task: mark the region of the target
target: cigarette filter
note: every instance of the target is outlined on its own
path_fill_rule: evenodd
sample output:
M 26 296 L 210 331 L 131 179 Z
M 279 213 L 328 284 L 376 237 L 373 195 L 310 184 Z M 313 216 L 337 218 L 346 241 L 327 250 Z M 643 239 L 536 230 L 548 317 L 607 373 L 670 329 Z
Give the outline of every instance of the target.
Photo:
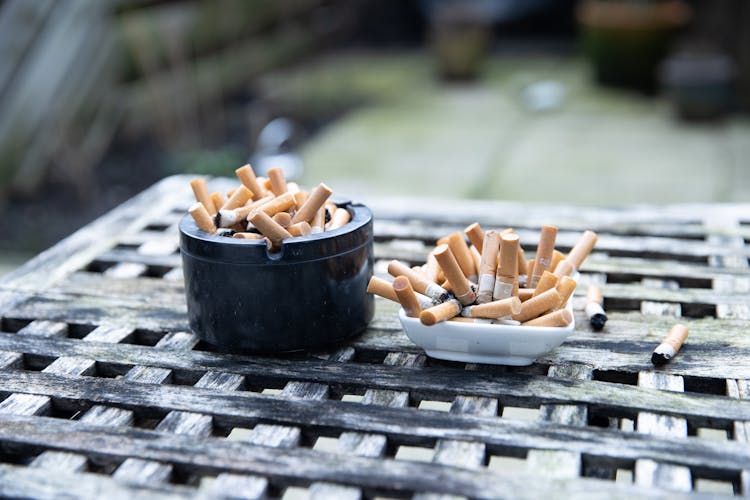
M 272 218 L 276 223 L 285 228 L 291 225 L 291 215 L 286 212 L 279 212 L 274 214 Z
M 392 260 L 388 266 L 388 273 L 395 277 L 403 275 L 407 277 L 415 291 L 442 302 L 446 300 L 450 297 L 449 293 L 444 289 L 433 282 L 428 281 L 425 277 L 420 274 L 415 272 L 405 264 L 396 260 Z
M 522 323 L 537 317 L 546 311 L 559 307 L 561 297 L 557 290 L 553 288 L 542 293 L 522 303 L 521 309 L 520 313 L 513 315 L 511 318 Z
M 412 317 L 418 317 L 422 310 L 414 291 L 408 279 L 404 276 L 399 276 L 392 282 L 392 287 L 396 294 L 399 302 L 403 308 L 407 316 Z
M 569 309 L 562 309 L 549 313 L 532 320 L 522 323 L 522 326 L 534 326 L 557 327 L 561 327 L 568 326 L 573 320 L 573 316 Z
M 682 324 L 675 324 L 666 337 L 653 352 L 651 360 L 654 365 L 659 366 L 665 364 L 673 358 L 679 351 L 682 345 L 688 336 L 688 327 Z
M 286 229 L 291 235 L 295 237 L 304 236 L 310 235 L 312 233 L 312 229 L 310 225 L 306 222 L 299 222 L 301 223 L 292 224 L 286 227 Z
M 216 212 L 216 208 L 211 200 L 205 178 L 199 178 L 191 181 L 190 184 L 196 200 L 204 205 L 209 215 L 214 215 Z
M 553 251 L 552 261 L 549 270 L 553 273 L 557 266 L 565 257 L 563 253 L 557 250 Z
M 233 238 L 242 239 L 256 240 L 257 239 L 263 239 L 263 236 L 257 233 L 243 232 L 237 232 L 232 235 Z
M 501 238 L 499 259 L 493 292 L 493 298 L 496 300 L 504 299 L 513 296 L 514 286 L 518 277 L 518 262 L 517 258 L 519 246 L 519 236 L 512 233 L 502 233 Z
M 581 235 L 578 241 L 563 261 L 558 266 L 554 273 L 559 276 L 568 275 L 578 270 L 583 262 L 591 252 L 597 241 L 598 237 L 595 232 L 588 230 Z
M 301 222 L 303 221 L 310 222 L 332 193 L 331 189 L 323 183 L 321 183 L 311 191 L 307 200 L 297 211 L 292 220 L 293 223 Z M 316 227 L 315 223 L 310 225 Z
M 258 177 L 258 181 L 261 185 L 267 192 L 272 190 L 271 189 L 271 180 L 263 177 Z
M 538 295 L 543 292 L 552 288 L 556 287 L 558 281 L 558 277 L 548 271 L 544 271 L 544 272 L 537 285 L 534 290 L 532 297 Z
M 461 270 L 466 278 L 476 280 L 476 271 L 473 259 L 464 238 L 463 234 L 459 232 L 455 232 L 448 236 L 447 244 L 459 265 Z
M 511 297 L 504 299 L 490 302 L 478 305 L 471 305 L 463 308 L 461 315 L 465 317 L 469 317 L 491 319 L 496 319 L 520 313 L 522 304 L 518 297 Z
M 476 296 L 453 253 L 448 245 L 441 245 L 435 249 L 435 256 L 447 279 L 456 298 L 460 301 L 462 305 L 467 305 L 471 304 L 476 300 Z M 465 246 L 461 237 L 461 244 Z
M 478 223 L 475 222 L 467 227 L 464 232 L 473 246 L 482 252 L 484 239 L 486 234 Z
M 299 191 L 294 193 L 293 192 L 293 196 L 295 201 L 295 206 L 297 207 L 301 207 L 307 200 L 310 194 L 306 191 Z
M 231 210 L 236 208 L 241 207 L 252 197 L 252 192 L 243 185 L 237 188 L 232 195 L 227 201 L 221 208 L 221 210 Z
M 537 249 L 534 266 L 528 286 L 530 288 L 535 288 L 544 271 L 549 270 L 554 249 L 555 241 L 557 233 L 557 227 L 547 225 L 542 227 L 540 236 L 540 240 Z
M 211 200 L 215 209 L 219 209 L 218 208 L 223 206 L 226 202 L 226 200 L 224 196 L 221 192 L 213 192 L 215 193 L 211 193 Z
M 310 223 L 311 225 L 313 234 L 324 232 L 325 224 L 325 219 L 326 211 L 325 207 L 320 207 Z M 294 216 L 293 219 L 294 222 Z
M 367 291 L 368 292 L 395 302 L 399 301 L 398 297 L 391 283 L 376 276 L 372 276 L 368 284 Z
M 573 294 L 577 286 L 577 282 L 573 279 L 568 276 L 564 276 L 560 278 L 556 287 L 561 296 L 561 303 L 560 307 L 565 307 L 572 294 Z
M 607 320 L 606 314 L 602 306 L 603 304 L 603 298 L 601 288 L 595 284 L 591 284 L 587 289 L 585 312 L 590 322 L 591 326 L 594 331 L 599 331 L 603 329 Z
M 521 246 L 519 240 L 518 251 L 517 249 L 518 271 L 519 275 L 528 275 L 528 268 L 524 250 Z
M 532 298 L 535 289 L 527 288 L 519 288 L 518 292 L 518 296 L 521 301 L 524 302 Z
M 434 254 L 434 250 L 428 253 L 425 266 L 425 273 L 430 280 L 437 283 L 444 280 L 444 276 L 440 276 L 442 273 L 436 260 Z
M 293 195 L 289 193 L 284 193 L 257 207 L 255 210 L 261 211 L 272 217 L 277 213 L 287 211 L 295 207 L 295 203 Z
M 216 228 L 212 219 L 204 205 L 200 202 L 197 202 L 190 207 L 189 212 L 199 228 L 208 233 L 216 233 Z
M 491 230 L 484 234 L 482 251 L 479 269 L 479 275 L 477 301 L 479 304 L 492 301 L 495 284 L 495 277 L 497 270 L 497 258 L 500 245 L 501 236 L 497 231 Z
M 250 222 L 265 236 L 272 242 L 272 248 L 279 247 L 283 239 L 291 237 L 291 234 L 278 224 L 264 212 L 258 211 L 251 216 Z
M 462 307 L 460 302 L 454 298 L 447 301 L 422 311 L 419 316 L 421 323 L 427 326 L 431 326 L 439 322 L 445 321 L 454 317 L 460 313 Z
M 533 288 L 530 283 L 533 271 L 535 264 L 535 259 L 528 259 L 526 264 L 527 268 L 527 273 L 526 278 L 524 284 L 525 287 L 529 288 Z
M 326 230 L 331 230 L 336 229 L 342 227 L 347 224 L 351 220 L 351 216 L 348 211 L 344 208 L 336 208 L 329 223 L 326 226 Z
M 271 190 L 275 196 L 279 196 L 285 193 L 289 190 L 288 189 L 285 177 L 283 171 L 280 167 L 275 167 L 268 170 L 268 175 L 271 187 Z
M 258 200 L 266 195 L 265 190 L 260 184 L 250 164 L 246 164 L 246 165 L 235 170 L 235 174 L 243 185 L 252 192 L 252 200 Z
M 477 248 L 472 245 L 469 249 L 470 253 L 471 253 L 472 259 L 474 266 L 474 273 L 473 278 L 478 280 L 479 268 L 481 261 L 481 253 Z

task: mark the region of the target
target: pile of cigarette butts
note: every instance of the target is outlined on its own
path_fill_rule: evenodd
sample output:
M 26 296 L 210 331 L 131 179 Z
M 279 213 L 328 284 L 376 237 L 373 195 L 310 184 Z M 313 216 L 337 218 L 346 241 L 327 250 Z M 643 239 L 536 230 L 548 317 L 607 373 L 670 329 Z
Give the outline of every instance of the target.
M 530 326 L 565 327 L 573 321 L 572 313 L 565 307 L 578 284 L 570 275 L 578 269 L 595 245 L 598 236 L 592 231 L 585 231 L 567 256 L 554 249 L 558 229 L 554 226 L 542 226 L 535 258 L 527 261 L 518 236 L 512 229 L 484 231 L 478 223 L 473 223 L 462 232 L 456 232 L 439 240 L 436 247 L 429 253 L 425 265 L 412 267 L 398 261 L 389 262 L 388 271 L 396 279 L 391 283 L 373 276 L 369 284 L 368 291 L 401 304 L 407 316 L 418 317 L 423 324 L 429 326 L 445 320 Z M 601 292 L 598 298 L 601 311 Z
M 209 193 L 205 179 L 199 178 L 190 182 L 196 201 L 188 211 L 200 229 L 208 233 L 248 240 L 265 239 L 270 249 L 274 251 L 279 249 L 283 240 L 328 231 L 342 227 L 350 221 L 351 215 L 346 209 L 338 207 L 329 199 L 333 191 L 323 183 L 309 191 L 303 190 L 295 183 L 286 181 L 283 171 L 279 168 L 268 169 L 268 178 L 257 177 L 249 164 L 234 170 L 241 184 L 227 193 L 226 197 L 220 192 Z

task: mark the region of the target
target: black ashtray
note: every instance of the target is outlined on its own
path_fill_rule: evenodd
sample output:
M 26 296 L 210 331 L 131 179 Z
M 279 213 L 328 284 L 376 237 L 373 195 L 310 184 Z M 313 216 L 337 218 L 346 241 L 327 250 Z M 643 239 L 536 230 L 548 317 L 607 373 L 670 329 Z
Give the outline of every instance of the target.
M 373 267 L 373 233 L 371 212 L 366 206 L 340 201 L 337 206 L 348 209 L 351 221 L 341 228 L 312 235 L 285 239 L 278 252 L 270 252 L 264 240 L 246 240 L 206 233 L 198 228 L 190 215 L 185 215 L 180 222 L 180 242 L 190 327 L 197 336 L 222 350 L 231 352 L 246 351 L 273 353 L 321 347 L 337 343 L 361 333 L 373 317 L 375 299 L 366 291 Z

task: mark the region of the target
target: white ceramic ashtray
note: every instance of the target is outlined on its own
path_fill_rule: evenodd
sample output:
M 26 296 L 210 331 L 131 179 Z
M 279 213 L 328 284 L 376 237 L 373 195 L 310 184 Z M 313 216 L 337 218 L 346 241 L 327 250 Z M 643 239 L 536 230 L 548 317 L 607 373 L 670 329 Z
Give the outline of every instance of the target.
M 410 340 L 425 350 L 428 355 L 435 358 L 453 361 L 520 366 L 531 365 L 534 360 L 562 344 L 575 328 L 575 319 L 567 327 L 543 327 L 446 321 L 430 326 L 426 326 L 420 322 L 419 318 L 407 317 L 402 307 L 399 311 L 399 319 L 406 334 Z M 572 301 L 568 301 L 567 308 L 572 312 Z

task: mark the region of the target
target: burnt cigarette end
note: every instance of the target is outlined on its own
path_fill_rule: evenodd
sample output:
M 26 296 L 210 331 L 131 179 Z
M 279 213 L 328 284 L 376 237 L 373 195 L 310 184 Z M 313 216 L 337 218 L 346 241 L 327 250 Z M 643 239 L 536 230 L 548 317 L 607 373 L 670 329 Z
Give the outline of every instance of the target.
M 594 314 L 590 319 L 590 325 L 594 331 L 601 331 L 604 327 L 608 317 L 604 314 Z
M 672 358 L 666 354 L 655 352 L 652 353 L 651 361 L 653 365 L 658 366 L 662 366 L 669 362 L 669 360 Z

